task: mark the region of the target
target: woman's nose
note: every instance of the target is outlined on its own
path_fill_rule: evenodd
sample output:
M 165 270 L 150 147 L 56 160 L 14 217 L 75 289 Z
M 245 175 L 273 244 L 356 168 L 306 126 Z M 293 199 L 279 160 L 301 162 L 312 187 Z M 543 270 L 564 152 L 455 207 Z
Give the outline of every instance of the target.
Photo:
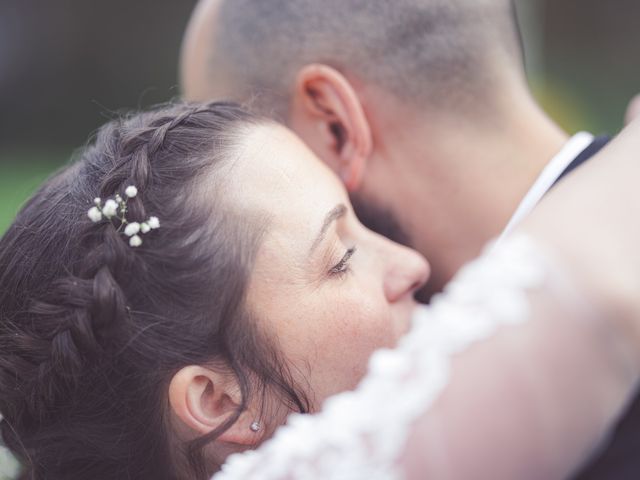
M 429 277 L 430 271 L 430 267 L 426 259 L 419 253 L 411 249 L 404 247 L 397 246 L 394 250 L 388 252 L 388 260 L 387 269 L 384 282 L 384 290 L 387 300 L 391 303 L 402 299 L 406 296 L 412 294 L 426 283 Z

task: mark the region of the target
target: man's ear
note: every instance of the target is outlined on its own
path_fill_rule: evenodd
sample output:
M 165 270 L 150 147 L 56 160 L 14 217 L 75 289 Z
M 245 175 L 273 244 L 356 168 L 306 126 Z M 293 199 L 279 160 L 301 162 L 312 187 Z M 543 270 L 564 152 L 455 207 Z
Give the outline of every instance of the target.
M 290 114 L 290 126 L 330 168 L 340 176 L 349 191 L 354 191 L 359 188 L 373 147 L 371 128 L 361 102 L 353 87 L 344 75 L 329 66 L 318 64 L 309 64 L 300 69 L 296 77 Z
M 241 402 L 240 388 L 234 375 L 222 374 L 201 366 L 189 366 L 183 368 L 174 375 L 169 386 L 169 403 L 174 414 L 182 423 L 199 436 L 207 434 L 224 425 L 236 412 Z M 219 441 L 245 446 L 251 446 L 258 442 L 261 432 L 252 430 L 251 425 L 256 419 L 250 409 L 243 412 L 235 423 L 227 429 L 218 437 Z

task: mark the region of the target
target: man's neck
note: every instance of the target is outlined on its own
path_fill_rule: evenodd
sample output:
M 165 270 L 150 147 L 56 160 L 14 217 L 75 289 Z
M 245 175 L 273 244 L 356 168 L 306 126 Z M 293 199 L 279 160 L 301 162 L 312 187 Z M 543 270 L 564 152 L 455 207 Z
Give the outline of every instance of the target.
M 477 256 L 487 242 L 501 233 L 521 201 L 550 160 L 559 152 L 569 136 L 547 117 L 533 101 L 524 101 L 507 120 L 493 126 L 453 123 L 444 120 L 425 125 L 412 133 L 413 154 L 406 152 L 416 162 L 403 162 L 407 168 L 400 183 L 404 188 L 396 193 L 405 197 L 398 203 L 415 207 L 403 210 L 403 223 L 410 225 L 414 246 L 427 255 L 434 264 L 433 288 L 437 289 L 446 283 L 462 264 Z

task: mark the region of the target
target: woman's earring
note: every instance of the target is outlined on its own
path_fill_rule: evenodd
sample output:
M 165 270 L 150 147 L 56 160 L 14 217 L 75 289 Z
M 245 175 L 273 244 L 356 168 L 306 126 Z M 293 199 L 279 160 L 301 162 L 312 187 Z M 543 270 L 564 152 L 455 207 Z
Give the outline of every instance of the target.
M 257 421 L 253 421 L 250 426 L 250 430 L 254 432 L 258 432 L 261 428 L 261 426 L 259 422 Z

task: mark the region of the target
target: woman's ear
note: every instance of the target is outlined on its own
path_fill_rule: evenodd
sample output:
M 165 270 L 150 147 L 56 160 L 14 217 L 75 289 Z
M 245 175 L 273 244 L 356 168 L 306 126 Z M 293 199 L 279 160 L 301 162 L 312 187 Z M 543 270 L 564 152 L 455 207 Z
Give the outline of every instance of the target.
M 174 415 L 187 427 L 198 435 L 205 435 L 224 425 L 237 412 L 242 400 L 239 385 L 234 375 L 219 373 L 201 366 L 189 366 L 183 368 L 174 375 L 169 386 L 169 402 Z M 220 441 L 245 446 L 255 445 L 260 438 L 261 430 L 256 428 L 254 423 L 258 420 L 249 409 L 243 411 L 237 421 L 227 429 L 216 439 Z
M 296 77 L 290 114 L 290 126 L 311 148 L 343 181 L 349 191 L 354 191 L 359 188 L 371 153 L 373 143 L 370 125 L 358 95 L 351 84 L 344 75 L 329 66 L 318 64 L 310 64 L 300 69 Z

